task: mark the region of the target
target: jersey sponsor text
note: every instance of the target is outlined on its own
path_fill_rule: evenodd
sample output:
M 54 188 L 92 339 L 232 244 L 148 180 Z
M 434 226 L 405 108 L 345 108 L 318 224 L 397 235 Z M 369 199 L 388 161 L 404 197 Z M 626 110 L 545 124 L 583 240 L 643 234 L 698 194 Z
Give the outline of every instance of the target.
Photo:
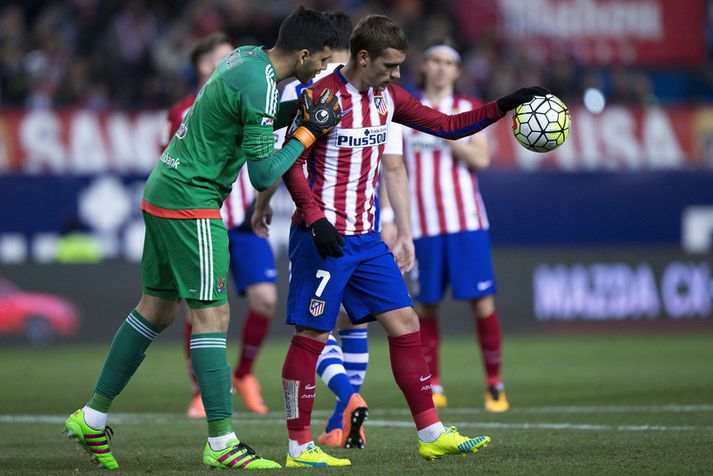
M 387 135 L 387 125 L 380 126 L 355 128 L 340 128 L 337 132 L 336 145 L 340 148 L 358 148 L 378 146 L 386 143 Z

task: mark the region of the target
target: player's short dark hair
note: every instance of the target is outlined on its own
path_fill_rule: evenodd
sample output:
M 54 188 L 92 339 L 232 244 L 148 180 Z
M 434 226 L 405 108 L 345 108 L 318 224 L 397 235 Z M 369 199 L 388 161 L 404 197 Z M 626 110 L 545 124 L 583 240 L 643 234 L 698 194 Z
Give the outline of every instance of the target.
M 299 7 L 282 22 L 275 47 L 283 51 L 290 52 L 306 49 L 311 53 L 317 52 L 327 47 L 334 49 L 338 43 L 337 32 L 333 23 L 326 14 L 315 10 Z
M 196 43 L 191 50 L 190 57 L 191 62 L 194 68 L 197 69 L 204 56 L 210 53 L 221 44 L 232 44 L 225 33 L 220 31 L 216 31 L 205 36 Z
M 366 16 L 359 21 L 354 30 L 350 38 L 349 44 L 350 48 L 350 54 L 354 57 L 362 50 L 366 50 L 371 57 L 378 57 L 382 52 L 388 48 L 392 48 L 405 53 L 408 48 L 408 42 L 405 34 L 402 28 L 387 16 L 372 14 Z
M 349 40 L 352 33 L 353 25 L 350 17 L 347 13 L 340 11 L 336 11 L 334 12 L 326 12 L 327 17 L 331 20 L 336 30 L 337 36 L 337 43 L 333 49 L 336 50 L 349 50 Z

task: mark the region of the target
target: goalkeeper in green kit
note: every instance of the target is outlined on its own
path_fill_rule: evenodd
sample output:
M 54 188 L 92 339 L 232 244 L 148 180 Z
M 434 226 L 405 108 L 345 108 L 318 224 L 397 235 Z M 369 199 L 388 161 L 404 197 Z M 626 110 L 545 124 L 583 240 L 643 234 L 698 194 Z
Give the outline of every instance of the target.
M 208 438 L 203 455 L 203 464 L 212 467 L 234 469 L 279 468 L 280 464 L 260 457 L 236 436 L 232 424 L 231 374 L 226 355 L 226 338 L 229 316 L 226 290 L 229 264 L 228 237 L 219 210 L 242 166 L 246 162 L 252 184 L 260 191 L 270 187 L 316 139 L 338 123 L 341 115 L 336 97 L 329 91 L 313 100 L 305 94 L 296 102 L 278 104 L 277 82 L 294 75 L 305 84 L 326 66 L 338 37 L 329 17 L 316 11 L 300 8 L 283 21 L 275 47 L 271 49 L 255 46 L 238 47 L 224 59 L 202 89 L 147 181 L 142 204 L 146 233 L 141 265 L 143 294 L 136 308 L 130 312 L 116 333 L 94 391 L 88 403 L 65 421 L 65 431 L 101 466 L 108 469 L 119 468 L 109 445 L 110 429 L 105 425 L 111 402 L 123 389 L 142 361 L 147 347 L 177 316 L 181 299 L 186 299 L 192 319 L 191 360 L 203 398 L 208 422 Z M 287 125 L 297 105 L 298 110 L 290 128 L 292 136 L 280 151 L 274 152 L 273 130 Z

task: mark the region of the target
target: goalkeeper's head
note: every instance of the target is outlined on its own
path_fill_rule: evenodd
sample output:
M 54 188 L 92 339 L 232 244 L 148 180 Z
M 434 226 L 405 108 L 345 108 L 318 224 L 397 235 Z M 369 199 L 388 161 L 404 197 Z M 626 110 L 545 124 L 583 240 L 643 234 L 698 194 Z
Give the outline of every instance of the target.
M 284 20 L 280 27 L 277 41 L 272 51 L 277 50 L 277 54 L 282 57 L 287 58 L 294 70 L 289 76 L 295 75 L 301 82 L 306 84 L 320 71 L 326 68 L 327 63 L 331 56 L 333 49 L 338 45 L 338 34 L 332 21 L 327 14 L 310 9 L 299 7 Z

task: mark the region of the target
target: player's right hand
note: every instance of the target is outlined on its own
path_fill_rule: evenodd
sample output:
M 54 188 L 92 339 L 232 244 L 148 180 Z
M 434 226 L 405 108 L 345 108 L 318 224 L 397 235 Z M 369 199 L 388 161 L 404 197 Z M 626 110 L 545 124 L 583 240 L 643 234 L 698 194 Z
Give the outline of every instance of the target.
M 331 257 L 340 257 L 344 254 L 341 248 L 345 243 L 343 238 L 332 224 L 324 217 L 315 221 L 310 228 L 315 246 L 319 254 L 322 258 Z
M 397 265 L 401 273 L 404 274 L 412 270 L 415 264 L 415 249 L 413 239 L 410 238 L 398 237 L 391 250 Z
M 503 97 L 499 98 L 496 102 L 499 110 L 503 114 L 510 110 L 515 108 L 521 104 L 531 101 L 536 96 L 545 96 L 552 93 L 548 89 L 537 86 L 520 89 Z
M 390 250 L 395 244 L 397 239 L 398 231 L 395 223 L 391 222 L 381 222 L 381 230 L 380 232 L 382 241 L 386 244 Z
M 313 102 L 312 94 L 312 90 L 308 88 L 304 90 L 298 101 L 298 110 L 295 120 L 299 122 L 299 126 L 292 132 L 292 136 L 299 140 L 306 148 L 310 147 L 317 139 L 328 132 L 340 122 L 341 118 L 341 110 L 337 96 L 330 89 L 324 89 L 316 102 Z
M 262 238 L 269 238 L 269 226 L 271 223 L 273 212 L 269 204 L 264 207 L 255 207 L 250 218 L 252 230 L 256 235 Z

